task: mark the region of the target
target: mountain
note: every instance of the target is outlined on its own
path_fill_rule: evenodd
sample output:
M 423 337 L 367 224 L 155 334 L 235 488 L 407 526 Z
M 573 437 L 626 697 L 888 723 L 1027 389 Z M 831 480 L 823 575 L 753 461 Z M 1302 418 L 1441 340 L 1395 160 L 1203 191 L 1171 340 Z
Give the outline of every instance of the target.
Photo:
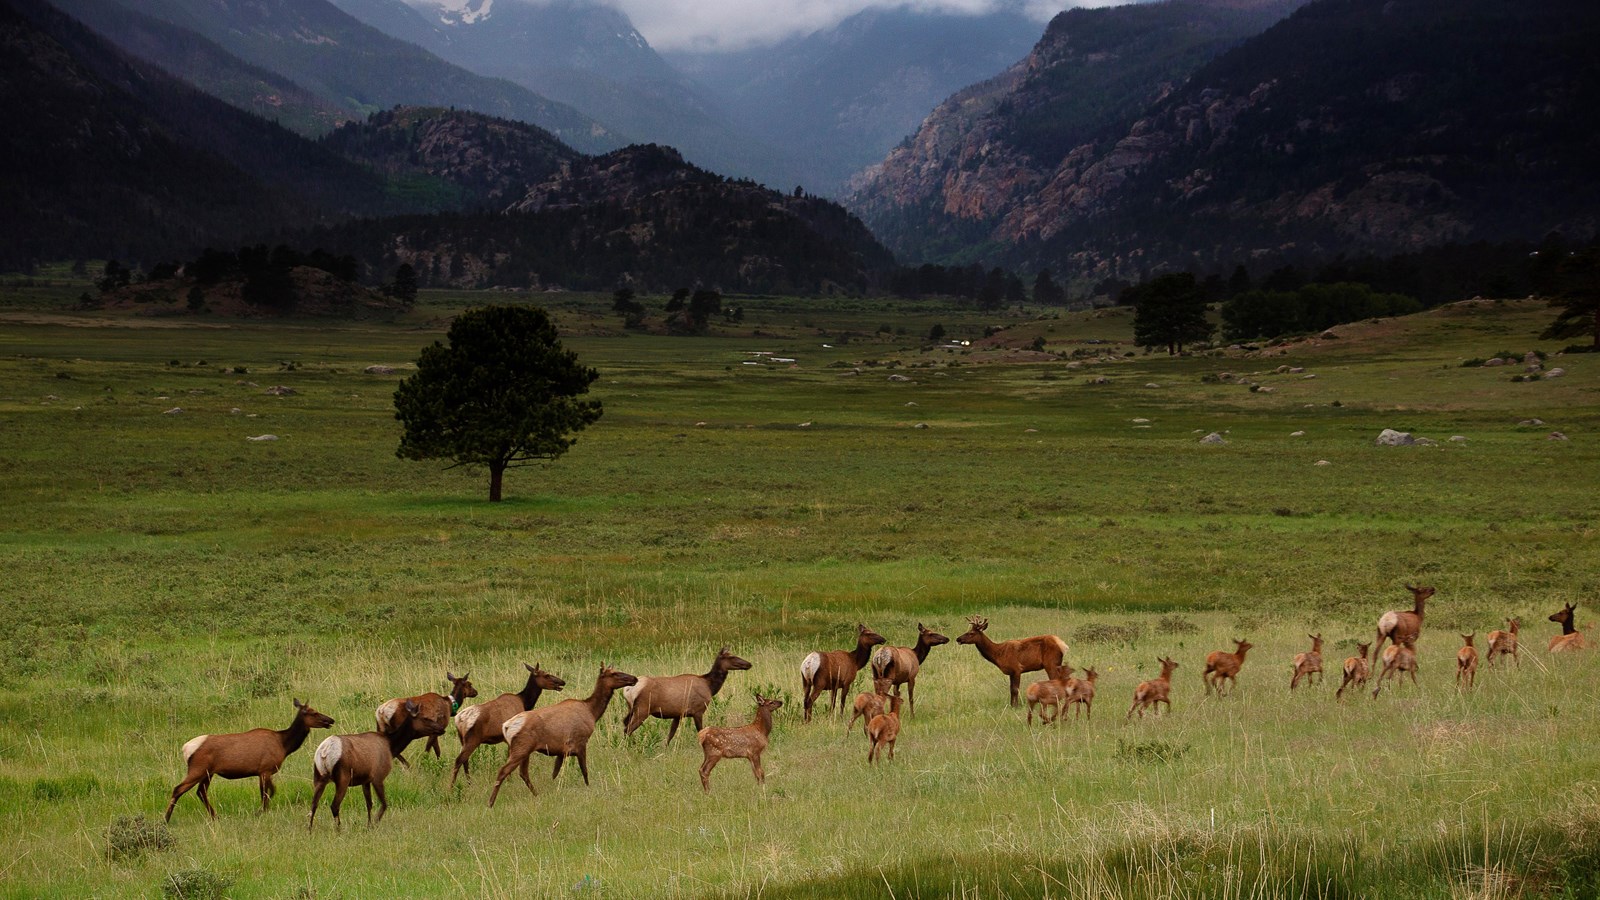
M 538 125 L 580 150 L 603 151 L 626 143 L 610 130 L 568 106 L 501 79 L 485 77 L 449 63 L 422 48 L 390 36 L 353 18 L 326 0 L 114 0 L 149 16 L 198 33 L 248 64 L 279 74 L 358 118 L 392 106 L 423 104 L 466 109 Z M 75 0 L 80 3 L 105 3 L 113 0 Z
M 1600 226 L 1600 188 L 1591 175 L 1600 140 L 1591 112 L 1600 101 L 1600 7 L 1578 0 L 1313 0 L 1282 21 L 1186 72 L 1129 81 L 1096 112 L 1066 89 L 1095 79 L 1096 60 L 1126 51 L 1113 37 L 1128 13 L 1192 17 L 1203 5 L 1177 0 L 1159 7 L 1072 11 L 1057 18 L 1026 64 L 1007 82 L 951 99 L 910 143 L 896 150 L 853 197 L 853 206 L 896 248 L 913 256 L 954 252 L 962 244 L 999 261 L 1092 275 L 1139 275 L 1167 266 L 1212 268 L 1247 259 L 1296 261 L 1354 253 L 1390 254 L 1446 242 L 1538 238 L 1552 229 L 1587 238 Z
M 47 259 L 115 256 L 127 260 L 187 252 L 214 241 L 228 241 L 253 231 L 398 210 L 385 194 L 381 180 L 367 170 L 284 129 L 194 89 L 161 70 L 123 54 L 80 23 L 39 0 L 0 0 L 0 35 L 7 50 L 0 59 L 0 115 L 27 126 L 5 129 L 0 141 L 8 173 L 0 186 L 0 264 L 10 267 Z
M 352 117 L 348 110 L 305 89 L 276 73 L 244 62 L 197 33 L 104 0 L 53 0 L 53 4 L 109 39 L 133 57 L 158 66 L 194 86 L 233 105 L 307 135 L 321 134 Z
M 600 156 L 572 158 L 500 212 L 397 218 L 346 223 L 307 235 L 301 242 L 357 257 L 373 272 L 388 272 L 404 262 L 413 265 L 426 285 L 483 287 L 609 289 L 622 283 L 657 292 L 699 284 L 724 290 L 798 293 L 861 292 L 894 261 L 859 221 L 835 203 L 820 198 L 772 191 L 748 180 L 732 180 L 688 164 L 674 149 L 642 144 Z
M 800 177 L 801 167 L 794 159 L 734 124 L 720 107 L 657 54 L 622 11 L 583 0 L 552 0 L 536 3 L 519 0 L 412 0 L 410 6 L 398 0 L 333 0 L 347 13 L 397 38 L 412 41 L 467 70 L 507 80 L 567 104 L 635 138 L 672 145 L 699 164 L 725 173 L 788 186 Z
M 1039 38 L 1043 25 L 1014 8 L 978 15 L 900 7 L 870 10 L 853 15 L 833 27 L 757 49 L 730 53 L 682 53 L 669 55 L 669 60 L 710 89 L 737 121 L 769 143 L 788 148 L 809 161 L 817 191 L 842 195 L 851 176 L 882 158 L 920 125 L 931 110 L 958 89 L 1001 73 L 1024 57 Z

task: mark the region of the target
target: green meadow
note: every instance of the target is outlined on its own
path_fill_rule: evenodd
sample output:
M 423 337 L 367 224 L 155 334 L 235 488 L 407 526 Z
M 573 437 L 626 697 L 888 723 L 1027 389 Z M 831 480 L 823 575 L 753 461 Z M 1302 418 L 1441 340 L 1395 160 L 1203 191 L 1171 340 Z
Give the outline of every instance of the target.
M 0 288 L 0 829 L 8 837 L 0 886 L 3 896 L 459 897 L 1592 897 L 1600 893 L 1600 653 L 1548 655 L 1549 614 L 1569 602 L 1587 626 L 1600 588 L 1600 359 L 1536 339 L 1552 312 L 1534 301 L 1478 302 L 1335 329 L 1339 338 L 1171 358 L 1135 350 L 1127 311 L 984 314 L 926 302 L 744 298 L 745 320 L 696 338 L 624 332 L 602 296 L 434 293 L 394 322 L 220 320 L 77 311 L 79 284 Z M 590 743 L 591 786 L 536 759 L 535 797 L 514 776 L 485 808 L 503 746 L 479 749 L 470 779 L 446 788 L 457 740 L 388 779 L 389 815 L 371 830 L 353 791 L 340 834 L 325 811 L 308 835 L 312 739 L 283 766 L 271 811 L 259 816 L 255 781 L 213 783 L 214 823 L 191 792 L 178 803 L 165 846 L 142 846 L 125 816 L 159 822 L 191 736 L 288 725 L 295 697 L 336 718 L 335 733 L 369 730 L 382 700 L 444 688 L 444 671 L 469 672 L 483 699 L 521 687 L 524 662 L 543 664 L 583 698 L 602 663 L 644 676 L 704 671 L 723 643 L 755 665 L 731 676 L 707 724 L 749 722 L 755 689 L 783 697 L 761 789 L 742 760 L 723 761 L 703 795 L 692 727 L 666 748 L 664 721 L 622 739 L 619 697 Z M 505 503 L 488 504 L 486 474 L 395 458 L 394 386 L 457 310 L 487 302 L 541 303 L 555 314 L 567 344 L 598 371 L 605 416 L 558 462 L 508 473 Z M 869 768 L 866 739 L 826 714 L 802 726 L 798 664 L 809 650 L 848 648 L 859 621 L 908 646 L 919 621 L 953 638 L 983 614 L 996 640 L 1052 632 L 1101 677 L 1092 717 L 1041 728 L 1007 705 L 1006 678 L 965 645 L 934 649 L 892 761 Z M 1385 610 L 1410 607 L 1406 583 L 1435 585 L 1419 647 L 1420 680 L 1334 702 L 1340 664 Z M 1513 615 L 1524 625 L 1521 666 L 1480 670 L 1475 690 L 1453 684 L 1458 633 L 1485 635 Z M 1166 654 L 1178 660 L 1171 715 L 1125 720 L 1133 691 Z M 1229 697 L 1203 696 L 1203 659 L 1239 637 L 1255 644 Z M 1567 376 L 1513 384 L 1521 368 L 1463 368 L 1462 360 L 1537 349 Z M 1325 636 L 1326 681 L 1289 693 L 1290 657 Z M 1384 427 L 1437 439 L 1437 446 L 1374 447 Z M 934 323 L 968 346 L 924 346 Z

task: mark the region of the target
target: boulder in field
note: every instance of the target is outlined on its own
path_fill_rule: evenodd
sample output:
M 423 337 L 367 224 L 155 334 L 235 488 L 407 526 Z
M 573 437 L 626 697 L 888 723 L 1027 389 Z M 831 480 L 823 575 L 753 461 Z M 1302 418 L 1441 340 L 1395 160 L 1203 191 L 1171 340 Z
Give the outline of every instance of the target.
M 363 370 L 365 374 L 376 375 L 392 375 L 397 371 L 394 367 L 385 365 L 370 365 Z
M 1200 444 L 1213 445 L 1224 445 L 1229 442 L 1218 433 L 1212 432 L 1200 439 Z
M 247 436 L 245 440 L 253 442 L 271 442 L 278 441 L 279 437 L 274 434 L 264 434 L 256 436 Z
M 278 396 L 293 396 L 298 393 L 295 389 L 282 385 L 276 385 L 268 388 L 263 391 L 264 394 Z
M 1401 432 L 1385 428 L 1374 442 L 1379 446 L 1414 446 L 1417 442 L 1413 435 L 1409 433 Z

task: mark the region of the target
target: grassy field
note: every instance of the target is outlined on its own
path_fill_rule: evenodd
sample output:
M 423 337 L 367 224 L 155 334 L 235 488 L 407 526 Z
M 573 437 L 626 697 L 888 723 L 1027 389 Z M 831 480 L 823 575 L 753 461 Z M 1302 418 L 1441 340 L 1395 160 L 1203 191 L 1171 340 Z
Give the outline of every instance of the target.
M 166 887 L 244 897 L 499 896 L 1443 897 L 1594 896 L 1600 889 L 1600 676 L 1593 655 L 1548 656 L 1549 612 L 1599 594 L 1600 357 L 1560 356 L 1567 378 L 1512 384 L 1509 369 L 1461 368 L 1462 359 L 1559 347 L 1535 340 L 1551 312 L 1534 302 L 1464 304 L 1260 352 L 1176 358 L 1134 353 L 1126 312 L 993 316 L 906 302 L 745 299 L 745 323 L 700 339 L 623 333 L 601 298 L 542 296 L 585 362 L 600 369 L 605 415 L 559 463 L 508 475 L 506 503 L 488 505 L 486 475 L 395 459 L 394 376 L 364 374 L 372 363 L 405 367 L 461 307 L 507 296 L 435 294 L 399 321 L 337 324 L 114 316 L 70 309 L 81 288 L 60 272 L 53 284 L 8 285 L 0 305 L 0 673 L 0 826 L 11 839 L 0 881 L 5 896 L 160 896 Z M 473 780 L 448 791 L 448 757 L 390 777 L 390 816 L 369 832 L 354 801 L 345 833 L 305 833 L 313 743 L 286 762 L 272 811 L 257 817 L 254 782 L 217 784 L 214 825 L 191 794 L 177 806 L 169 848 L 112 857 L 114 820 L 160 817 L 190 736 L 288 724 L 294 696 L 337 718 L 336 732 L 367 730 L 382 699 L 441 688 L 444 670 L 468 670 L 485 696 L 521 687 L 522 662 L 540 662 L 584 697 L 602 662 L 644 675 L 704 670 L 723 642 L 755 665 L 733 676 L 709 716 L 717 724 L 749 721 L 753 688 L 784 696 L 762 791 L 741 761 L 724 762 L 702 796 L 692 733 L 663 748 L 664 722 L 620 738 L 620 699 L 592 741 L 590 788 L 570 769 L 531 798 L 513 777 L 493 811 L 484 806 L 502 748 L 480 750 Z M 800 725 L 798 661 L 808 650 L 846 647 L 859 620 L 908 645 L 920 620 L 954 638 L 979 613 L 999 638 L 1054 632 L 1102 676 L 1094 719 L 1030 730 L 1006 701 L 1005 679 L 964 645 L 934 650 L 893 763 L 869 769 L 864 738 L 831 719 Z M 1384 610 L 1410 605 L 1405 582 L 1436 585 L 1421 646 L 1422 683 L 1334 704 L 1338 665 Z M 1456 632 L 1487 632 L 1515 614 L 1526 626 L 1521 669 L 1482 673 L 1474 693 L 1452 687 Z M 1198 678 L 1205 654 L 1237 636 L 1254 642 L 1235 697 L 1205 700 Z M 1124 721 L 1133 688 L 1168 653 L 1179 661 L 1171 718 Z M 1289 694 L 1289 660 L 1316 630 L 1327 636 L 1328 683 Z M 1438 439 L 1434 447 L 1373 447 L 1386 426 Z M 936 322 L 972 346 L 923 349 L 918 338 Z

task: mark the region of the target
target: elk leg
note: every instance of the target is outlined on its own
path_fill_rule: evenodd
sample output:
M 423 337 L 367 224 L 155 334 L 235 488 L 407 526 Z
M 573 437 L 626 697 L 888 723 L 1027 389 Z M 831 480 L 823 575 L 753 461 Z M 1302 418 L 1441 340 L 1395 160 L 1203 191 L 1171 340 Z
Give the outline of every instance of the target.
M 335 794 L 331 804 L 331 812 L 336 825 L 336 832 L 342 830 L 341 812 L 343 800 L 350 784 L 350 778 L 348 772 L 340 772 L 337 777 L 335 783 Z
M 367 817 L 369 827 L 373 824 L 372 815 L 372 799 L 371 786 L 363 783 L 362 788 L 366 807 Z
M 699 771 L 701 781 L 704 792 L 709 793 L 709 775 L 721 757 L 707 754 L 704 759 Z
M 508 758 L 507 762 L 502 766 L 498 772 L 495 784 L 491 791 L 488 803 L 489 807 L 493 808 L 498 793 L 503 782 L 512 772 L 517 770 L 519 762 L 513 759 Z M 532 788 L 531 782 L 529 785 L 531 792 Z M 524 781 L 527 777 L 524 773 Z
M 682 721 L 681 717 L 676 717 L 671 720 L 669 728 L 669 733 L 664 746 L 669 747 Z
M 424 749 L 424 753 L 431 751 L 436 758 L 442 758 L 440 747 L 437 735 L 430 735 Z
M 412 768 L 411 763 L 403 757 L 403 752 L 394 754 L 394 759 L 408 769 Z
M 586 746 L 579 749 L 575 755 L 586 787 L 590 784 L 587 770 L 586 757 Z
M 208 773 L 202 777 L 197 786 L 197 794 L 213 820 L 216 818 L 216 813 L 209 800 L 209 788 L 212 776 Z
M 751 757 L 751 761 L 754 775 L 757 783 L 764 785 L 765 775 L 759 754 Z
M 449 786 L 453 788 L 458 774 L 464 772 L 470 777 L 469 761 L 477 746 L 477 741 L 463 738 L 463 744 L 453 766 Z
M 386 794 L 382 782 L 373 783 L 372 787 L 378 798 L 379 802 L 379 808 L 377 817 L 373 824 L 380 823 L 387 809 L 387 805 Z
M 529 771 L 531 756 L 523 758 L 518 768 L 519 775 L 529 789 L 531 794 L 537 795 L 530 777 Z
M 198 777 L 188 776 L 174 787 L 165 815 L 165 821 L 169 822 L 177 800 L 186 792 L 200 783 L 204 776 Z
M 261 772 L 258 777 L 258 784 L 261 803 L 261 808 L 260 812 L 264 814 L 268 810 L 273 790 L 271 779 L 271 773 L 267 772 Z
M 694 722 L 695 730 L 697 734 L 704 728 L 703 721 L 704 712 L 690 714 Z
M 914 710 L 915 706 L 914 699 L 914 687 L 915 681 L 912 679 L 906 683 L 907 693 L 907 699 L 908 715 L 914 716 Z M 899 687 L 897 684 L 896 689 L 896 695 L 898 697 Z
M 314 821 L 316 812 L 327 783 L 324 779 L 317 777 L 315 781 L 313 797 L 308 818 L 308 832 L 314 828 Z
M 1010 686 L 1010 704 L 1013 708 L 1019 705 L 1018 701 L 1021 673 L 1009 674 Z
M 637 702 L 630 706 L 625 717 L 624 736 L 630 736 L 648 717 L 648 712 L 644 705 Z

